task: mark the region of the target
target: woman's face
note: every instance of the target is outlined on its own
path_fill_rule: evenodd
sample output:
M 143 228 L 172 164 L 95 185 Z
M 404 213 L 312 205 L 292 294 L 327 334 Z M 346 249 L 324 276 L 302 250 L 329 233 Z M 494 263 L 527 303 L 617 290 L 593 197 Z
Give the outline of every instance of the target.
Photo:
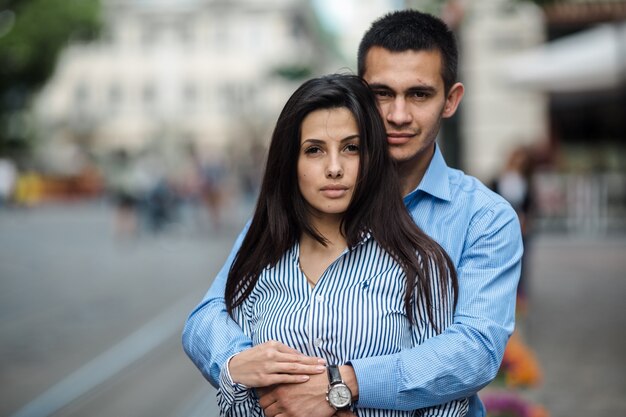
M 305 200 L 313 210 L 313 214 L 317 217 L 323 217 L 327 215 L 340 216 L 346 211 L 352 197 L 357 180 L 359 165 L 359 131 L 353 115 L 347 108 L 319 109 L 310 113 L 304 118 L 301 128 L 300 148 L 297 169 L 299 190 Z

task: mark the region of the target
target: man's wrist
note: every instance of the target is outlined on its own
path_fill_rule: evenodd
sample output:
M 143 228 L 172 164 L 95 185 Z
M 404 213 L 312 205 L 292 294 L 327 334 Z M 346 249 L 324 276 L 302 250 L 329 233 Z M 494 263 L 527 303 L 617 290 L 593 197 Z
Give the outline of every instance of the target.
M 349 387 L 352 394 L 352 401 L 353 403 L 357 401 L 359 396 L 358 383 L 353 367 L 350 365 L 343 365 L 339 367 L 342 378 L 345 384 Z

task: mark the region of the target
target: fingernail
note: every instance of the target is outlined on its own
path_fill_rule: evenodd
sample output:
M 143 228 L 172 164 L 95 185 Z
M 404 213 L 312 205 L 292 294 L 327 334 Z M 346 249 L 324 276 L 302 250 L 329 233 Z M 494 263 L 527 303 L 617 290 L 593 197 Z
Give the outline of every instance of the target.
M 316 368 L 315 368 L 318 372 L 322 372 L 326 370 L 326 367 L 324 366 L 318 365 L 320 366 L 316 366 Z
M 319 358 L 318 361 L 319 364 L 325 365 L 326 363 L 325 359 Z
M 301 381 L 305 381 L 309 380 L 309 376 L 307 375 L 301 375 L 300 378 Z

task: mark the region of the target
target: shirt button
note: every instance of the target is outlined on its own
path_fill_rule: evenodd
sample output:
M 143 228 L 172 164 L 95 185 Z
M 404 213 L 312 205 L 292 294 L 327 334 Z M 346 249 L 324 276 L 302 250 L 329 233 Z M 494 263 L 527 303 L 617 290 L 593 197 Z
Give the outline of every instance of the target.
M 317 338 L 316 340 L 315 338 L 314 345 L 318 348 L 322 346 L 322 340 L 321 338 Z
M 316 295 L 316 301 L 320 303 L 322 303 L 324 301 L 324 297 L 320 294 Z

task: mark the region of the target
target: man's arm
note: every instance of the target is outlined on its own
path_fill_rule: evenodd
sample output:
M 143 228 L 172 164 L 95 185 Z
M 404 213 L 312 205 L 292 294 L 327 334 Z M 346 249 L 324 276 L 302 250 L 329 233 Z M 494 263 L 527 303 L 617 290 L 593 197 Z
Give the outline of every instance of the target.
M 412 410 L 429 407 L 472 395 L 493 380 L 499 368 L 507 341 L 514 328 L 515 300 L 521 265 L 522 246 L 519 222 L 514 211 L 507 205 L 488 212 L 471 225 L 466 242 L 466 248 L 457 270 L 459 278 L 459 298 L 454 317 L 454 323 L 440 334 L 427 340 L 422 344 L 396 354 L 352 360 L 351 364 L 358 386 L 358 407 L 403 410 Z M 285 386 L 271 392 L 271 401 L 281 403 L 294 395 L 295 390 L 306 391 L 315 396 L 319 404 L 326 401 L 320 385 L 316 387 L 310 382 L 298 385 Z M 349 368 L 341 372 L 349 375 Z
M 243 332 L 239 325 L 227 314 L 224 298 L 224 294 L 228 273 L 247 231 L 249 226 L 249 221 L 236 240 L 230 253 L 224 265 L 215 278 L 211 286 L 202 301 L 190 314 L 185 325 L 182 336 L 183 348 L 189 357 L 204 376 L 214 387 L 219 388 L 221 368 L 230 357 L 252 346 L 252 341 Z
M 184 350 L 208 381 L 219 389 L 221 368 L 227 367 L 228 377 L 238 384 L 242 384 L 251 387 L 259 387 L 281 383 L 300 383 L 308 380 L 309 376 L 326 372 L 321 358 L 309 357 L 281 343 L 273 341 L 252 347 L 252 341 L 226 311 L 224 296 L 224 291 L 230 267 L 240 247 L 248 228 L 247 224 L 236 241 L 226 262 L 218 274 L 209 290 L 202 301 L 191 313 L 186 323 L 182 338 Z
M 427 407 L 475 394 L 495 377 L 500 366 L 506 344 L 514 328 L 516 292 L 521 267 L 522 245 L 519 221 L 514 211 L 508 205 L 502 204 L 482 215 L 470 227 L 465 244 L 465 249 L 457 269 L 459 280 L 459 297 L 453 324 L 440 334 L 411 349 L 385 357 L 359 359 L 351 361 L 359 384 L 359 406 L 408 410 Z M 387 383 L 380 384 L 381 379 Z

